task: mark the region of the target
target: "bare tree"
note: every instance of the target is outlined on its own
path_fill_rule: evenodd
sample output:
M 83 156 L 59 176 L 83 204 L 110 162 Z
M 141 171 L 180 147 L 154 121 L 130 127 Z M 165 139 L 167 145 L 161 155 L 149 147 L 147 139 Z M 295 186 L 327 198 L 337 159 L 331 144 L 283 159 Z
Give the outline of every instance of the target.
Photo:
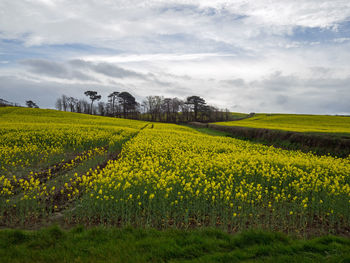
M 103 102 L 99 102 L 98 105 L 98 111 L 101 116 L 105 116 L 106 114 L 106 104 Z
M 183 105 L 183 101 L 181 101 L 181 100 L 177 98 L 173 98 L 171 102 L 172 119 L 172 122 L 177 123 L 178 121 L 178 112 L 180 111 L 180 107 L 182 103 Z
M 93 110 L 90 110 L 90 106 L 88 102 L 85 100 L 80 100 L 81 108 L 82 113 L 88 114 Z
M 64 111 L 67 111 L 68 105 L 68 100 L 67 102 L 68 97 L 66 95 L 62 95 L 61 99 L 62 101 L 62 107 Z
M 59 97 L 56 101 L 55 106 L 57 110 L 62 111 L 63 108 L 62 103 L 62 99 L 60 98 Z
M 155 101 L 154 96 L 147 96 L 145 102 L 144 100 L 144 105 L 146 105 L 147 109 L 147 113 L 150 114 L 151 118 L 151 121 L 155 121 L 156 116 L 155 115 L 156 111 L 155 110 Z
M 77 113 L 82 113 L 82 100 L 78 100 L 75 105 L 75 109 Z
M 190 121 L 190 112 L 191 108 L 190 105 L 184 102 L 180 104 L 181 114 L 182 112 L 181 119 L 183 122 L 187 122 Z
M 76 110 L 76 105 L 78 101 L 79 100 L 73 97 L 68 97 L 67 100 L 67 104 L 70 109 L 71 112 L 75 112 Z
M 172 99 L 170 98 L 164 98 L 162 102 L 162 106 L 163 110 L 166 115 L 166 122 L 170 122 L 170 117 L 171 109 Z

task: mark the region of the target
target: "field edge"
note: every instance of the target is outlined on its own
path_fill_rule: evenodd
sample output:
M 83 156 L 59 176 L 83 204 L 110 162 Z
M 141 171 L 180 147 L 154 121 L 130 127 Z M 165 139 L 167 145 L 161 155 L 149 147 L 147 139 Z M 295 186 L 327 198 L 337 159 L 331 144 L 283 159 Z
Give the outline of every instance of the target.
M 208 228 L 198 230 L 182 230 L 170 229 L 161 231 L 151 228 L 140 228 L 126 227 L 122 228 L 100 227 L 87 228 L 80 226 L 75 227 L 69 230 L 63 230 L 57 225 L 34 231 L 4 229 L 0 231 L 0 262 L 126 262 L 235 262 L 239 261 L 270 262 L 297 262 L 301 260 L 309 260 L 306 262 L 348 262 L 350 253 L 350 239 L 330 235 L 309 239 L 302 239 L 276 232 L 269 232 L 256 229 L 233 234 L 228 234 L 218 229 Z

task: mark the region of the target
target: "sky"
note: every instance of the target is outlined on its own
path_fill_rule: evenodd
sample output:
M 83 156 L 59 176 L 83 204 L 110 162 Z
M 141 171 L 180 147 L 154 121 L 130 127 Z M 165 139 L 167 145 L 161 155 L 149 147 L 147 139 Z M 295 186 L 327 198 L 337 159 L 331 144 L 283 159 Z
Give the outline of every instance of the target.
M 350 114 L 350 0 L 197 0 L 168 0 L 164 1 L 110 0 L 0 0 L 0 98 L 24 105 L 26 100 L 33 100 L 42 108 L 54 108 L 56 99 L 63 94 L 83 99 L 85 90 L 97 90 L 106 102 L 107 95 L 114 91 L 129 91 L 140 102 L 148 95 L 184 98 L 193 95 L 200 95 L 210 104 L 237 112 L 333 114 Z

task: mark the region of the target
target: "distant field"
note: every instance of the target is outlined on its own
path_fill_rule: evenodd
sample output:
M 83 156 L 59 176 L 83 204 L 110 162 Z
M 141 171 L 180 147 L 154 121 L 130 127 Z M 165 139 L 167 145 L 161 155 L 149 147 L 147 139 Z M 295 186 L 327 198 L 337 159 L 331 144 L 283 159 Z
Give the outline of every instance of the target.
M 236 119 L 240 119 L 248 116 L 248 114 L 244 113 L 235 112 L 231 112 L 231 118 Z
M 297 132 L 318 133 L 330 133 L 340 135 L 350 136 L 350 117 L 337 116 L 317 115 L 305 115 L 283 114 L 258 114 L 253 117 L 245 119 L 239 121 L 221 122 L 217 122 L 218 125 L 235 126 L 272 129 L 293 131 Z

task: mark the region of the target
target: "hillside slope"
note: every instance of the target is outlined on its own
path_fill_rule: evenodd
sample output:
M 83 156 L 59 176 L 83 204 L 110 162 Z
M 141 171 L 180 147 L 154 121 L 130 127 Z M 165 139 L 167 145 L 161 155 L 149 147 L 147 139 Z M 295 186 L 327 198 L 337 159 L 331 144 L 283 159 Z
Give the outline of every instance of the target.
M 350 117 L 339 116 L 317 115 L 308 115 L 286 114 L 258 114 L 253 117 L 237 121 L 224 122 L 220 122 L 214 123 L 218 125 L 231 126 L 249 127 L 254 128 L 262 128 L 280 130 L 284 130 L 297 132 L 310 133 L 326 133 L 338 136 L 343 136 L 350 137 Z

